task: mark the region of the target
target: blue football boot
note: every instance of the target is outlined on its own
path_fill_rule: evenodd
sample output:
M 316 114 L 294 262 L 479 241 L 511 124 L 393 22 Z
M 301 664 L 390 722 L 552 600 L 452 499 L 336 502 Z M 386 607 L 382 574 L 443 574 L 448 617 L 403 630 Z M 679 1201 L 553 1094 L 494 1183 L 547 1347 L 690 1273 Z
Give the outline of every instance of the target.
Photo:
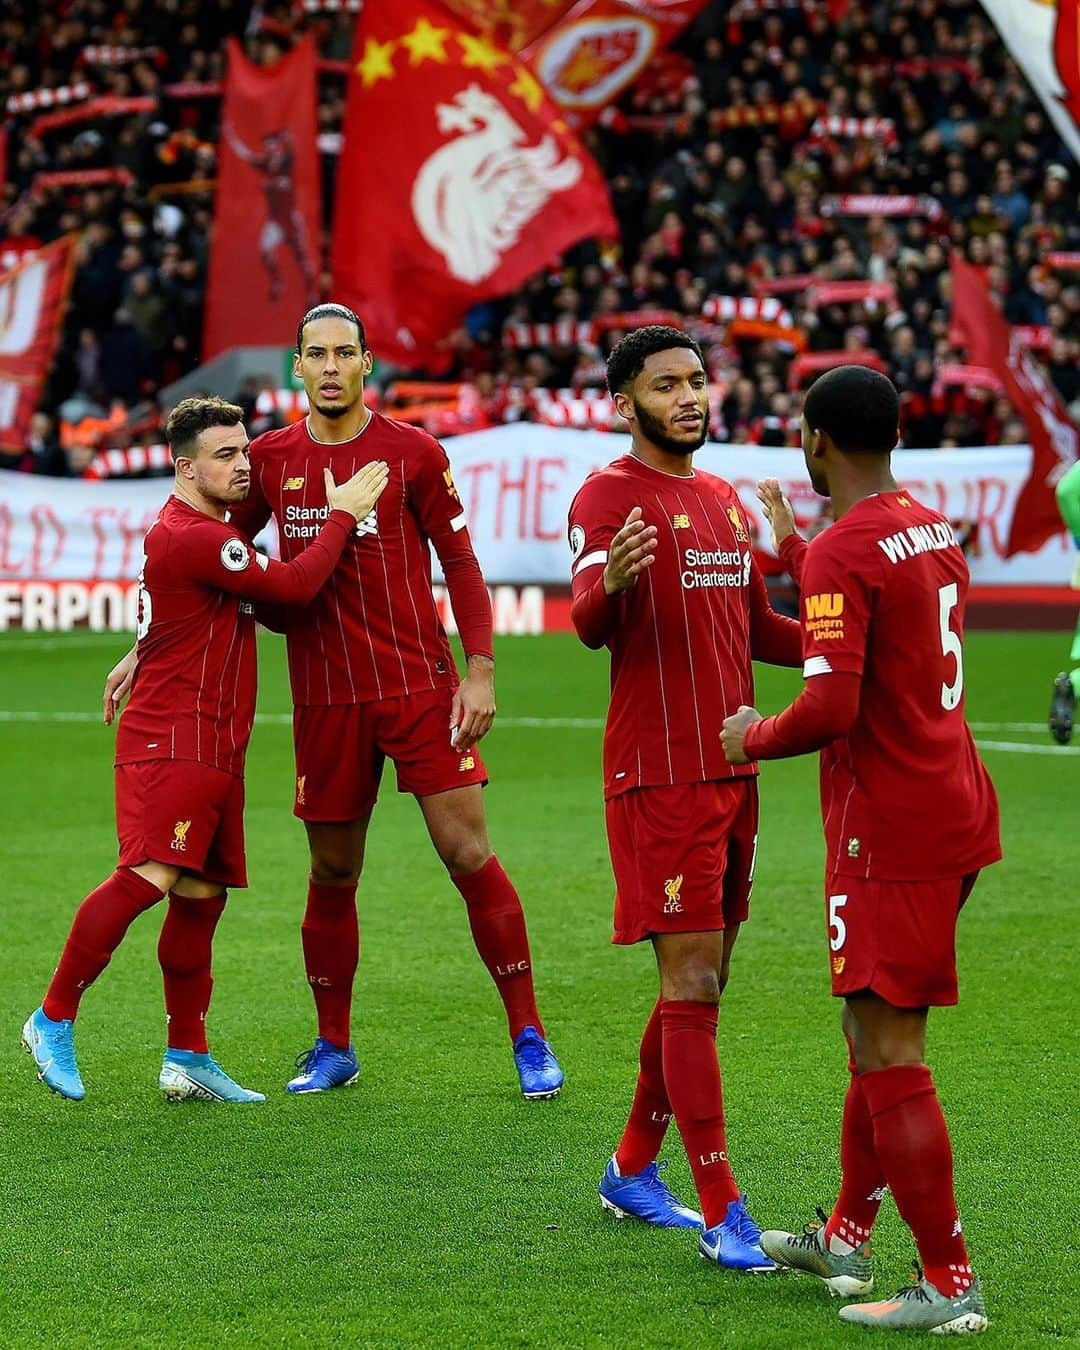
M 351 1045 L 346 1051 L 321 1037 L 317 1037 L 314 1047 L 298 1056 L 294 1066 L 301 1072 L 286 1084 L 286 1091 L 297 1093 L 326 1091 L 338 1087 L 354 1085 L 358 1079 L 359 1067 L 357 1057 Z
M 739 1199 L 729 1202 L 724 1220 L 714 1227 L 703 1231 L 699 1240 L 699 1255 L 725 1268 L 752 1273 L 775 1272 L 777 1265 L 765 1255 L 760 1246 L 761 1230 L 746 1209 L 746 1197 L 744 1193 Z
M 73 1022 L 69 1019 L 54 1021 L 44 1014 L 43 1008 L 39 1007 L 26 1021 L 22 1029 L 22 1043 L 33 1059 L 38 1070 L 37 1078 L 54 1092 L 70 1100 L 79 1101 L 85 1097 L 85 1090 L 76 1061 L 73 1040 Z
M 548 1042 L 541 1036 L 535 1027 L 529 1025 L 524 1028 L 513 1044 L 513 1053 L 523 1097 L 527 1100 L 537 1100 L 553 1098 L 559 1094 L 564 1082 L 564 1073 Z
M 234 1081 L 209 1054 L 169 1048 L 165 1054 L 159 1077 L 159 1086 L 168 1102 L 173 1103 L 190 1100 L 235 1103 L 265 1103 L 265 1095 L 244 1088 Z
M 657 1226 L 668 1228 L 703 1228 L 703 1217 L 696 1211 L 681 1203 L 658 1175 L 660 1168 L 667 1165 L 654 1162 L 638 1173 L 626 1176 L 621 1176 L 613 1156 L 609 1162 L 598 1188 L 602 1206 L 618 1219 L 632 1217 Z

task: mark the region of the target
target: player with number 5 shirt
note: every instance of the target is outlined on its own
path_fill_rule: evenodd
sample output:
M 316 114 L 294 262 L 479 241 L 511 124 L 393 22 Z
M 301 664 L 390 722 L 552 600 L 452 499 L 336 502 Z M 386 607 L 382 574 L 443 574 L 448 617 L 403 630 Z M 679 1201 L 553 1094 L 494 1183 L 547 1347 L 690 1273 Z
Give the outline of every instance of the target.
M 953 1334 L 979 1333 L 988 1325 L 981 1291 L 971 1269 L 956 1207 L 950 1139 L 924 1052 L 928 1007 L 956 1003 L 955 925 L 981 868 L 1001 858 L 997 797 L 964 718 L 963 620 L 968 587 L 967 564 L 947 519 L 896 485 L 889 457 L 898 437 L 899 396 L 886 377 L 860 366 L 843 366 L 822 375 L 807 393 L 802 422 L 803 453 L 814 490 L 831 498 L 835 523 L 808 545 L 795 534 L 790 507 L 774 479 L 758 488 L 779 554 L 801 587 L 805 688 L 789 709 L 766 719 L 747 706 L 724 721 L 724 749 L 732 765 L 821 751 L 821 801 L 827 848 L 826 902 L 832 989 L 845 1000 L 842 1026 L 849 1045 L 851 1075 L 841 1131 L 841 1194 L 824 1227 L 810 1225 L 799 1235 L 776 1230 L 763 1233 L 761 1246 L 777 1263 L 817 1274 L 835 1294 L 863 1294 L 873 1283 L 869 1238 L 883 1194 L 889 1188 L 915 1239 L 923 1268 L 919 1280 L 888 1300 L 843 1308 L 840 1319 L 863 1326 Z

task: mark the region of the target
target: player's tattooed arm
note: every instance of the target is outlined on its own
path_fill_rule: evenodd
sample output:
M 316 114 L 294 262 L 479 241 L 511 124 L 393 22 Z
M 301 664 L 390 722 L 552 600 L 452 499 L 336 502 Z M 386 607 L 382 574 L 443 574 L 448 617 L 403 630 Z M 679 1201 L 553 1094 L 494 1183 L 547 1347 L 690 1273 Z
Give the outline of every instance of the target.
M 137 662 L 137 649 L 134 645 L 108 674 L 103 693 L 103 722 L 107 726 L 112 724 L 123 700 L 130 692 Z
M 490 657 L 482 655 L 470 655 L 467 661 L 467 673 L 453 696 L 451 715 L 451 731 L 454 748 L 461 751 L 468 751 L 490 730 L 496 711 L 494 692 L 494 662 Z
M 640 507 L 635 506 L 630 512 L 624 524 L 614 537 L 608 552 L 608 558 L 603 577 L 604 590 L 610 596 L 621 594 L 634 586 L 640 574 L 652 565 L 657 544 L 657 527 L 645 524 Z

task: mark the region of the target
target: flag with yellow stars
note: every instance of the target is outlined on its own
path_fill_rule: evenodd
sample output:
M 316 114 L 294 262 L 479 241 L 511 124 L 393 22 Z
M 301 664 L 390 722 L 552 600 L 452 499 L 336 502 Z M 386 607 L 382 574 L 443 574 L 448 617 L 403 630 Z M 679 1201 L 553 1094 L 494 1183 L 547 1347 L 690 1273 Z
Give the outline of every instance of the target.
M 567 13 L 530 41 L 520 55 L 574 126 L 580 127 L 590 124 L 636 80 L 648 66 L 704 8 L 705 0 L 667 0 L 643 4 L 635 0 L 579 0 Z M 479 5 L 497 0 L 472 0 Z
M 470 27 L 486 35 L 512 52 L 520 52 L 578 4 L 578 0 L 442 0 L 444 7 L 465 20 Z
M 415 0 L 407 5 L 367 4 L 357 25 L 337 183 L 333 241 L 334 298 L 355 307 L 365 322 L 375 354 L 407 367 L 430 365 L 474 302 L 510 292 L 585 237 L 614 237 L 616 228 L 603 175 L 528 67 L 489 37 L 472 30 L 433 0 Z

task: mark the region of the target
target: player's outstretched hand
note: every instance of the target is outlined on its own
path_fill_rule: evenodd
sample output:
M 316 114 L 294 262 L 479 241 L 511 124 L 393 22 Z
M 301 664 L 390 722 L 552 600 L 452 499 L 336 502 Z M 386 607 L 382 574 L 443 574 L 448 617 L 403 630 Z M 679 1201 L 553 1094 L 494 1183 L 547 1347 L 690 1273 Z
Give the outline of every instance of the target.
M 358 522 L 367 517 L 385 488 L 389 474 L 386 462 L 376 461 L 364 466 L 342 484 L 336 484 L 329 468 L 323 470 L 328 505 L 331 510 L 345 510 L 354 515 Z
M 751 762 L 742 749 L 746 730 L 754 723 L 762 720 L 761 714 L 755 709 L 746 705 L 740 705 L 737 712 L 724 720 L 721 736 L 722 747 L 729 764 L 745 764 Z
M 603 577 L 605 591 L 609 595 L 615 595 L 626 591 L 635 585 L 639 574 L 653 564 L 657 542 L 657 528 L 644 522 L 640 507 L 635 506 L 630 512 L 624 524 L 612 540 Z
M 137 662 L 136 648 L 132 647 L 108 674 L 103 694 L 103 721 L 106 726 L 111 725 L 121 704 L 130 692 Z
M 763 506 L 763 512 L 771 527 L 773 548 L 778 551 L 780 544 L 787 538 L 797 533 L 794 515 L 789 499 L 783 493 L 779 480 L 775 478 L 766 478 L 757 483 L 757 495 Z

